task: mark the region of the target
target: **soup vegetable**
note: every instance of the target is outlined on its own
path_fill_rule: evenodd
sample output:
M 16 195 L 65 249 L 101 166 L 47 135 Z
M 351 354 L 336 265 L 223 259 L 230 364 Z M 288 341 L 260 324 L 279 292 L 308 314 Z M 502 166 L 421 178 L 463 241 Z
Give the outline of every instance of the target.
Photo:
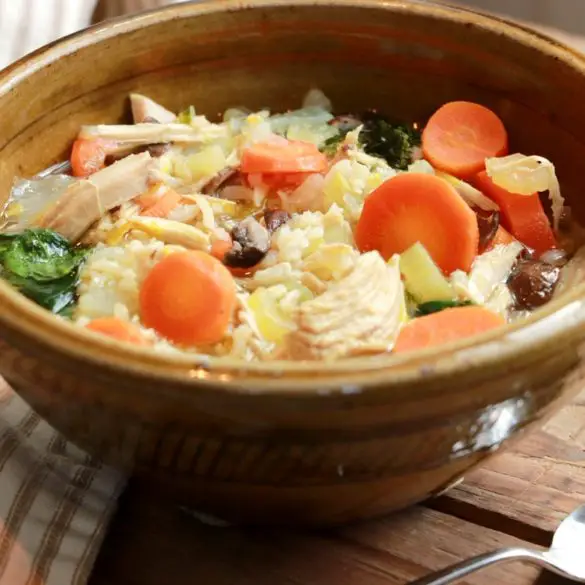
M 417 350 L 478 334 L 506 324 L 543 305 L 579 277 L 579 230 L 570 222 L 552 163 L 538 155 L 509 154 L 507 130 L 496 114 L 479 104 L 455 102 L 442 105 L 423 126 L 399 123 L 375 111 L 334 116 L 329 100 L 318 90 L 310 91 L 301 109 L 279 114 L 231 109 L 215 124 L 190 107 L 177 115 L 143 95 L 130 95 L 134 124 L 83 126 L 72 147 L 70 162 L 31 180 L 17 180 L 2 213 L 0 256 L 1 276 L 30 299 L 56 315 L 100 335 L 163 352 L 185 352 L 252 360 L 334 360 L 353 356 Z

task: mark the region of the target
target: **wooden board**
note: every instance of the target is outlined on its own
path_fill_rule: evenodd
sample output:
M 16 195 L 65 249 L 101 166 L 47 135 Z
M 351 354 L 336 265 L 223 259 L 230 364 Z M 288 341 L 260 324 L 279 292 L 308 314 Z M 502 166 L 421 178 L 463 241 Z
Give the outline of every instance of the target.
M 138 485 L 131 486 L 125 495 L 97 563 L 90 585 L 185 585 L 193 583 L 216 585 L 375 585 L 404 583 L 449 564 L 498 547 L 548 545 L 553 531 L 564 516 L 585 499 L 585 393 L 562 411 L 542 430 L 531 435 L 514 450 L 497 457 L 485 467 L 473 473 L 465 482 L 443 497 L 386 519 L 328 532 L 297 534 L 209 527 L 177 509 L 165 505 Z M 476 585 L 529 585 L 536 581 L 559 582 L 559 577 L 540 577 L 536 568 L 515 564 L 488 570 L 469 578 L 467 582 Z

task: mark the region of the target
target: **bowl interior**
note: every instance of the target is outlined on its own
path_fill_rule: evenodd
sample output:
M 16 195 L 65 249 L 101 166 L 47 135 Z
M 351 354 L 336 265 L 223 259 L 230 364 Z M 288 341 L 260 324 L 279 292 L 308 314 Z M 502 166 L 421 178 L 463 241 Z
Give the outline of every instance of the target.
M 142 92 L 176 110 L 193 103 L 199 112 L 216 119 L 228 107 L 242 105 L 252 109 L 267 107 L 275 111 L 298 107 L 308 88 L 319 87 L 331 98 L 338 113 L 375 108 L 401 121 L 423 122 L 442 103 L 452 100 L 476 100 L 494 109 L 504 120 L 512 139 L 511 150 L 545 156 L 555 163 L 564 194 L 578 218 L 585 221 L 585 201 L 581 195 L 583 182 L 580 161 L 585 160 L 585 108 L 585 68 L 583 58 L 537 34 L 506 23 L 465 11 L 422 2 L 350 0 L 257 0 L 251 3 L 229 0 L 179 6 L 101 25 L 42 50 L 0 73 L 0 111 L 3 117 L 0 138 L 0 201 L 7 196 L 15 176 L 29 176 L 67 157 L 70 145 L 80 125 L 128 120 L 128 92 Z

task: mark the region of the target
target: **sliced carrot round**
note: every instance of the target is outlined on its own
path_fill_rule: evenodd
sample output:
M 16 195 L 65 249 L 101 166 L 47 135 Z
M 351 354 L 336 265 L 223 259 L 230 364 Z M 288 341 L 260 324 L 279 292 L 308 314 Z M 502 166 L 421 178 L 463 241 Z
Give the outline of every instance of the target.
M 236 289 L 234 280 L 227 268 L 218 260 L 209 254 L 199 251 L 189 251 L 171 254 L 155 265 L 145 278 L 140 291 L 140 308 L 142 321 L 146 327 L 152 328 L 173 342 L 182 345 L 200 345 L 216 343 L 224 337 L 234 311 L 236 300 Z
M 481 306 L 466 306 L 447 309 L 442 311 L 415 319 L 405 326 L 400 332 L 394 348 L 394 352 L 400 353 L 438 346 L 483 333 L 506 324 L 505 318 Z
M 315 144 L 299 141 L 292 141 L 284 139 L 257 143 L 244 150 L 241 159 L 241 171 L 246 174 L 299 173 L 318 173 L 324 171 L 328 164 L 327 157 L 321 152 Z
M 122 342 L 131 343 L 137 345 L 150 345 L 150 342 L 143 336 L 138 327 L 132 324 L 115 317 L 105 317 L 103 318 L 97 318 L 89 322 L 85 327 L 89 330 L 104 335 Z
M 176 191 L 169 189 L 162 194 L 148 207 L 143 210 L 140 215 L 148 217 L 165 218 L 181 203 L 181 196 Z
M 413 173 L 405 173 L 388 180 L 368 196 L 356 228 L 355 237 L 358 248 L 363 252 L 377 250 L 386 259 L 403 252 L 419 241 L 446 275 L 460 268 L 467 272 L 478 252 L 479 230 L 475 214 L 449 183 L 433 175 Z
M 540 255 L 545 252 L 557 247 L 556 239 L 550 223 L 537 193 L 527 196 L 508 192 L 494 183 L 484 170 L 473 178 L 473 185 L 500 206 L 501 221 L 504 227 L 518 240 L 526 246 L 532 249 Z
M 500 245 L 508 245 L 512 243 L 516 240 L 510 233 L 501 226 L 499 226 L 497 231 L 494 237 L 491 242 L 487 246 L 485 251 L 489 251 Z
M 503 122 L 496 114 L 484 106 L 469 102 L 458 101 L 446 104 L 437 110 L 427 123 L 422 135 L 422 147 L 425 158 L 436 168 L 461 178 L 467 178 L 485 168 L 485 158 L 507 155 L 508 137 Z
M 73 174 L 76 177 L 86 177 L 104 168 L 107 155 L 114 145 L 111 141 L 96 139 L 77 139 L 73 144 L 71 156 L 70 160 Z

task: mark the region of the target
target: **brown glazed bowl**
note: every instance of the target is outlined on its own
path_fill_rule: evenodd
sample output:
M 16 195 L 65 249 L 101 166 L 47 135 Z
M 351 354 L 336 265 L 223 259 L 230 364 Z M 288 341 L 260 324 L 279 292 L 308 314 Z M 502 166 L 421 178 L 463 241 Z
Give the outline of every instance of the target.
M 528 322 L 473 340 L 410 356 L 354 359 L 337 364 L 242 363 L 165 357 L 93 337 L 35 306 L 0 283 L 0 372 L 38 413 L 84 449 L 130 471 L 180 502 L 228 519 L 256 523 L 331 525 L 378 515 L 418 502 L 443 490 L 523 430 L 540 422 L 583 386 L 584 287 L 578 287 L 534 315 Z M 512 136 L 512 151 L 541 154 L 555 161 L 566 198 L 584 220 L 583 165 L 585 158 L 585 58 L 530 30 L 470 12 L 425 2 L 393 0 L 218 0 L 179 6 L 101 25 L 45 48 L 0 73 L 0 194 L 7 195 L 15 175 L 29 176 L 67 157 L 70 144 L 82 123 L 117 122 L 127 116 L 127 93 L 140 91 L 175 109 L 194 103 L 199 111 L 213 116 L 234 104 L 282 109 L 298 106 L 305 92 L 314 85 L 323 89 L 341 112 L 376 107 L 402 120 L 422 120 L 448 99 L 477 100 L 499 112 Z

